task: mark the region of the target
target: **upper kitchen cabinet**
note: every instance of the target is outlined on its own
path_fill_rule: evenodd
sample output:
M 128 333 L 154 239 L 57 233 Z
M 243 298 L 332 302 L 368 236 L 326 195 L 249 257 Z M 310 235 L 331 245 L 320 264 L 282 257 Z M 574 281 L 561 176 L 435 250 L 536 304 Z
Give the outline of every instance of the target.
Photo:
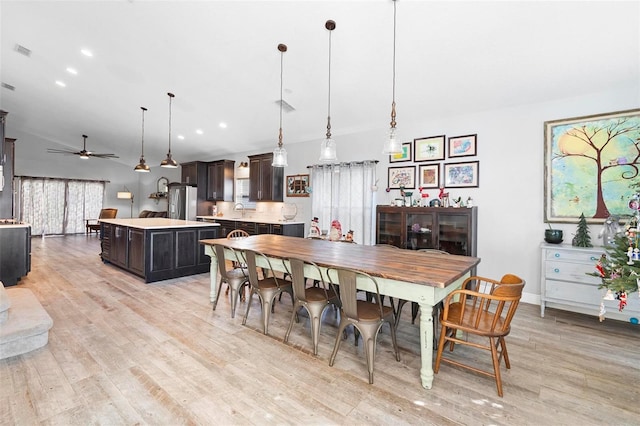
M 0 110 L 0 167 L 0 195 L 0 218 L 6 219 L 10 219 L 14 218 L 14 193 L 13 188 L 14 166 L 14 147 L 15 139 L 5 138 L 5 124 L 7 112 Z
M 209 204 L 207 201 L 207 171 L 208 162 L 195 161 L 193 162 L 181 163 L 181 182 L 191 185 L 191 186 L 196 185 L 197 189 L 197 214 L 202 215 L 209 214 L 210 210 Z
M 208 181 L 207 186 L 207 200 L 212 201 L 234 201 L 234 167 L 235 161 L 229 160 L 220 160 L 208 163 L 207 170 L 207 177 Z
M 249 156 L 249 165 L 250 169 L 249 184 L 249 201 L 272 201 L 283 202 L 283 192 L 284 168 L 280 167 L 272 167 L 273 154 L 271 153 Z

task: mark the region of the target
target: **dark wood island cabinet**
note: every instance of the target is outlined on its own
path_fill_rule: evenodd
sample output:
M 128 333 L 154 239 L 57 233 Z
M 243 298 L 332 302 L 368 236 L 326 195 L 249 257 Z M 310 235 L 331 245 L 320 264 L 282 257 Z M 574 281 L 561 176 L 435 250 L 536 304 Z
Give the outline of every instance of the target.
M 161 218 L 136 218 L 132 219 L 101 219 L 102 233 L 102 260 L 126 270 L 145 279 L 146 283 L 209 272 L 211 258 L 204 254 L 204 249 L 198 242 L 202 239 L 218 238 L 219 224 Z

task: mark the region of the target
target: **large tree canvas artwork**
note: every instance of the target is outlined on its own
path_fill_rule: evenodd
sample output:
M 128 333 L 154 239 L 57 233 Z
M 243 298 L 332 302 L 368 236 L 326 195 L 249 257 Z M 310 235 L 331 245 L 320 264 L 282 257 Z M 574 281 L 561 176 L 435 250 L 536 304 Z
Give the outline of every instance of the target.
M 577 223 L 582 213 L 590 223 L 601 223 L 611 215 L 625 216 L 633 213 L 628 205 L 630 196 L 636 191 L 629 186 L 640 181 L 640 109 L 604 114 L 544 122 L 545 141 L 545 222 L 562 222 Z

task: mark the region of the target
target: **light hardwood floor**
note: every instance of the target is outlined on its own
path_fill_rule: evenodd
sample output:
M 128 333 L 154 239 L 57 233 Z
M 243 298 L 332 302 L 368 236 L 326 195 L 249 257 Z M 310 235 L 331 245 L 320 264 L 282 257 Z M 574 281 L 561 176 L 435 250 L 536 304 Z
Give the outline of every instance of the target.
M 0 425 L 56 424 L 60 425 L 295 424 L 381 424 L 608 425 L 640 425 L 640 327 L 621 322 L 548 309 L 545 318 L 540 318 L 538 306 L 523 304 L 516 315 L 507 341 L 512 368 L 503 370 L 504 398 L 498 398 L 493 380 L 443 364 L 431 390 L 422 389 L 419 378 L 419 328 L 410 324 L 410 303 L 397 330 L 402 362 L 395 362 L 387 328 L 383 328 L 377 347 L 374 384 L 369 386 L 362 346 L 354 347 L 352 335 L 342 345 L 334 367 L 328 366 L 337 323 L 331 310 L 324 318 L 318 357 L 312 355 L 308 320 L 295 324 L 288 345 L 282 341 L 292 311 L 288 295 L 276 307 L 267 337 L 260 332 L 260 309 L 255 300 L 246 326 L 241 325 L 247 303 L 240 303 L 236 319 L 230 319 L 229 300 L 222 297 L 215 312 L 210 308 L 208 274 L 147 284 L 113 266 L 101 263 L 97 236 L 33 238 L 32 271 L 18 284 L 33 291 L 54 320 L 48 346 L 27 354 L 0 361 Z M 488 369 L 490 365 L 490 354 L 460 347 L 455 352 L 476 359 Z

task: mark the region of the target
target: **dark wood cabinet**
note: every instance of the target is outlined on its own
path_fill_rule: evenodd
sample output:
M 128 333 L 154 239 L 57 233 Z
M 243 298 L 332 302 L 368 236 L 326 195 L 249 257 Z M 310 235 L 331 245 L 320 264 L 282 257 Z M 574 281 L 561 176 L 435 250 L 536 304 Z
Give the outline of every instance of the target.
M 208 163 L 207 168 L 207 200 L 212 201 L 234 201 L 234 169 L 235 161 L 229 160 L 220 160 Z
M 467 208 L 407 207 L 377 206 L 377 222 L 376 243 L 381 244 L 388 244 L 407 249 L 437 249 L 446 251 L 452 254 L 476 256 L 477 250 L 477 207 Z
M 262 222 L 244 221 L 222 220 L 215 219 L 215 222 L 219 224 L 218 234 L 222 239 L 230 232 L 235 229 L 243 229 L 251 235 L 268 234 L 273 234 L 298 237 L 304 238 L 304 223 L 274 223 Z
M 14 218 L 14 192 L 13 188 L 14 166 L 15 139 L 5 138 L 5 125 L 8 112 L 0 110 L 0 164 L 2 167 L 2 172 L 0 176 L 0 185 L 4 185 L 0 189 L 0 218 L 5 219 L 10 219 Z
M 250 169 L 249 184 L 249 201 L 274 201 L 283 202 L 283 190 L 284 168 L 280 167 L 272 167 L 273 153 L 268 153 L 253 156 L 249 156 L 249 165 Z
M 0 225 L 0 279 L 5 287 L 16 285 L 21 278 L 27 275 L 31 268 L 31 227 L 28 225 Z
M 102 251 L 101 255 L 104 262 L 111 263 L 143 278 L 147 283 L 201 273 L 208 272 L 210 268 L 210 258 L 204 254 L 204 246 L 200 244 L 198 240 L 218 238 L 219 231 L 217 226 L 204 226 L 169 228 L 142 228 L 111 224 L 102 222 Z
M 181 182 L 193 185 L 195 184 L 197 188 L 197 202 L 196 215 L 208 215 L 211 211 L 211 206 L 213 203 L 209 202 L 207 198 L 207 182 L 208 164 L 207 162 L 195 161 L 196 162 L 181 163 Z

